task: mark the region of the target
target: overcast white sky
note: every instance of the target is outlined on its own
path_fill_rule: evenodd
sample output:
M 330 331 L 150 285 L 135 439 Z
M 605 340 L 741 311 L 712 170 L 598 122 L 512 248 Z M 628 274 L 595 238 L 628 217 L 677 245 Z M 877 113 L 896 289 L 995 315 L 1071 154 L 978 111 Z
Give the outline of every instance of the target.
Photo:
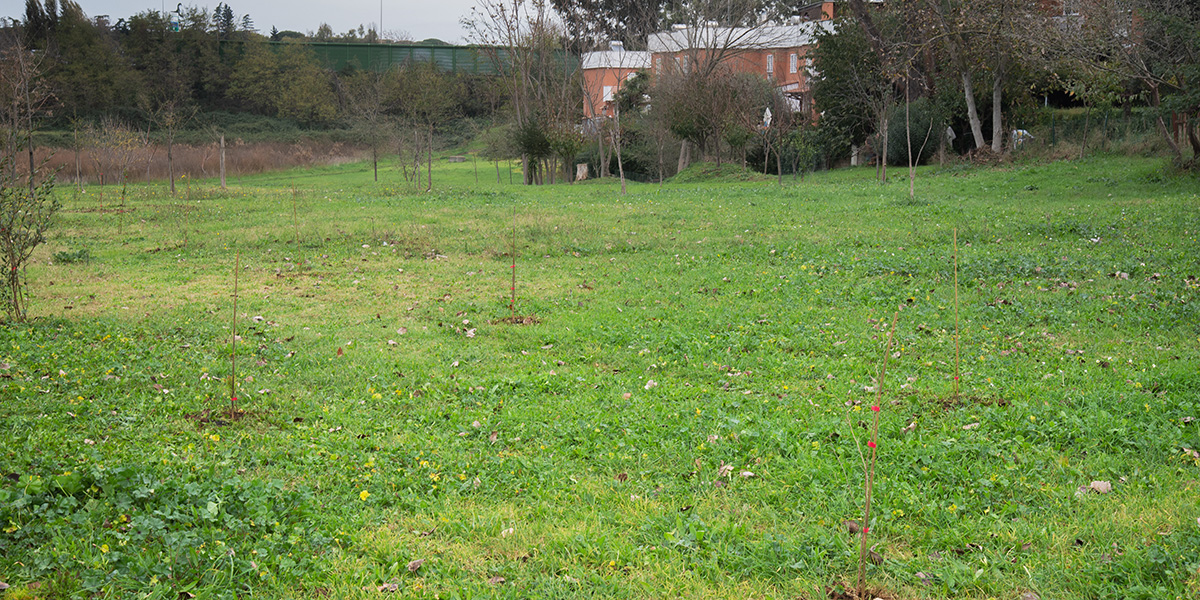
M 361 24 L 369 28 L 380 20 L 380 9 L 382 5 L 382 28 L 385 33 L 398 31 L 407 33 L 414 40 L 437 38 L 450 43 L 465 43 L 465 32 L 458 21 L 468 15 L 477 0 L 227 0 L 238 19 L 248 13 L 261 33 L 269 33 L 272 26 L 282 30 L 315 31 L 323 21 L 328 23 L 336 33 L 342 33 Z M 174 10 L 179 0 L 77 0 L 87 16 L 108 15 L 112 21 L 148 10 Z M 21 19 L 24 13 L 25 0 L 0 0 L 0 16 Z M 193 0 L 183 4 L 213 9 L 219 0 Z

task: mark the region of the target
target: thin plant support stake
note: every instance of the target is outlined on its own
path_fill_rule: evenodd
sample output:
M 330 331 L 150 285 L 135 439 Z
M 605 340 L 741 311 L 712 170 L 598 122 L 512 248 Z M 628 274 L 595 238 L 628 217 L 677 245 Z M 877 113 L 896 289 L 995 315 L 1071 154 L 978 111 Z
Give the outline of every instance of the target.
M 230 417 L 233 418 L 236 414 L 236 382 L 237 378 L 236 371 L 237 316 L 238 282 L 238 272 L 240 269 L 240 253 L 235 253 L 234 287 L 233 296 L 232 331 L 231 365 L 230 388 L 230 400 L 231 404 Z
M 893 333 L 898 321 L 899 312 L 895 312 L 891 327 L 888 332 L 888 336 L 880 370 L 876 383 L 876 396 L 875 403 L 871 408 L 873 415 L 873 424 L 871 438 L 868 444 L 870 451 L 869 463 L 866 470 L 865 487 L 864 518 L 861 529 L 861 542 L 858 573 L 858 598 L 864 598 L 865 588 L 865 564 L 868 557 L 868 537 L 870 526 L 871 505 L 875 467 L 877 452 L 879 417 L 881 410 L 885 376 L 889 357 L 893 343 Z
M 512 260 L 511 271 L 511 283 L 510 290 L 511 294 L 510 301 L 510 308 L 511 316 L 515 319 L 516 315 L 515 308 L 515 303 L 516 295 L 515 291 L 516 277 L 516 248 L 515 223 L 512 228 L 512 234 L 510 250 Z
M 297 249 L 297 253 L 299 253 L 300 245 L 300 236 L 298 222 L 298 207 L 297 192 L 294 182 L 292 185 L 292 201 L 293 215 L 294 239 Z
M 960 347 L 959 314 L 958 267 L 958 257 L 957 230 L 955 227 L 953 235 L 954 255 L 953 254 L 954 270 L 954 297 L 955 319 L 955 373 L 953 383 L 953 392 L 956 399 L 959 395 L 960 391 L 959 385 L 960 379 Z

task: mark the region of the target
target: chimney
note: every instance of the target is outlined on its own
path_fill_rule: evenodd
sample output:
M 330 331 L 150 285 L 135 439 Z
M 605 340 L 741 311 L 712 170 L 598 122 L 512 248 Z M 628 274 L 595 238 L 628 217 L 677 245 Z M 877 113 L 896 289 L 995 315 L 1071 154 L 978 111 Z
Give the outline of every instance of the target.
M 624 52 L 623 42 L 618 40 L 610 40 L 610 50 L 616 52 Z

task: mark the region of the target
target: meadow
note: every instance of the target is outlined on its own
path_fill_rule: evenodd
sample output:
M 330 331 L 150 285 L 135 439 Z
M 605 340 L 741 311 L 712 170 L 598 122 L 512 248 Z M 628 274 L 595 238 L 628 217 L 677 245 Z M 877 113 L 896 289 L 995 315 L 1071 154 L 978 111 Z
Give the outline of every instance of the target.
M 703 166 L 666 185 L 632 184 L 624 196 L 614 179 L 534 188 L 496 183 L 492 165 L 438 162 L 432 193 L 417 193 L 389 168 L 376 184 L 363 162 L 242 177 L 223 192 L 211 180 L 183 181 L 173 199 L 161 184 L 138 184 L 122 202 L 115 187 L 57 188 L 64 203 L 53 237 L 29 268 L 32 322 L 0 325 L 0 580 L 11 586 L 0 598 L 575 598 L 852 598 L 860 543 L 844 522 L 863 518 L 863 459 L 877 384 L 883 385 L 870 543 L 882 560 L 866 565 L 871 598 L 1197 598 L 1200 591 L 1200 182 L 1167 174 L 1158 160 L 1098 157 L 1075 162 L 921 168 L 912 200 L 904 176 L 881 186 L 865 168 L 822 173 L 797 181 L 707 179 Z M 875 381 L 895 312 L 900 311 L 885 379 Z M 231 354 L 236 354 L 237 413 L 230 413 Z M 958 243 L 957 338 L 954 241 Z

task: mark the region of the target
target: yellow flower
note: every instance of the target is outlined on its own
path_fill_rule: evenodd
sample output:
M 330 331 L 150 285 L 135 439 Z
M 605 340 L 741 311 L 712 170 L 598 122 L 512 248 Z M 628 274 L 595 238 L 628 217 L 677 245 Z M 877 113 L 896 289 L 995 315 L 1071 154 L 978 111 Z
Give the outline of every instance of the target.
M 370 495 L 369 491 L 364 490 L 359 493 L 360 500 L 365 501 Z
M 219 442 L 221 437 L 217 434 L 213 434 L 208 437 L 214 442 Z
M 100 551 L 103 553 L 108 553 L 109 551 L 109 546 L 106 544 L 104 544 L 100 546 Z

